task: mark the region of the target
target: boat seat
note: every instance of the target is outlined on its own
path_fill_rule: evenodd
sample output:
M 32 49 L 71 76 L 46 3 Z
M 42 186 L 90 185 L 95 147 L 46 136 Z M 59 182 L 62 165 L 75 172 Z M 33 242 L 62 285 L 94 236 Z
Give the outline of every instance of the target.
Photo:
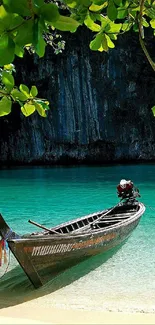
M 94 224 L 89 225 L 91 226 L 91 229 L 95 229 L 102 228 L 105 226 L 105 227 L 113 225 L 118 223 L 122 221 L 123 220 L 113 220 L 110 222 L 111 221 L 107 221 L 103 222 L 105 221 L 100 221 Z
M 102 219 L 98 220 L 101 221 L 109 220 L 110 221 L 114 219 L 123 219 L 121 220 L 129 219 L 128 215 L 127 217 L 123 216 L 122 217 L 120 216 L 112 216 L 110 217 L 106 217 Z

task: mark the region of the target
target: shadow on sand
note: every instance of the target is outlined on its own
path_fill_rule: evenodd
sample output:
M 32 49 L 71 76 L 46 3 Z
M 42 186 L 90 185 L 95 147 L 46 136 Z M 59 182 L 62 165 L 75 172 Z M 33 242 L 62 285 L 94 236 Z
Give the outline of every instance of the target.
M 16 266 L 15 268 L 8 272 L 6 274 L 0 281 L 0 309 L 20 304 L 21 303 L 35 299 L 51 293 L 70 284 L 75 281 L 84 276 L 98 267 L 104 263 L 114 255 L 119 250 L 122 245 L 121 245 L 116 248 L 102 254 L 93 257 L 89 257 L 88 259 L 69 269 L 64 272 L 53 278 L 46 284 L 40 288 L 36 290 L 32 285 L 29 280 L 20 266 Z

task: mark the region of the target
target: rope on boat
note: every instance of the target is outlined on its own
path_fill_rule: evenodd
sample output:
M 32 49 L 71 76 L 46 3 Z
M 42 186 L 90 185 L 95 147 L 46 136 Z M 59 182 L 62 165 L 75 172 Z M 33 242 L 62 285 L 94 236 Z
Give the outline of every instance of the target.
M 0 277 L 1 280 L 7 272 L 9 267 L 11 258 L 10 257 L 11 257 L 10 250 L 9 248 L 9 256 L 8 262 L 6 268 L 4 272 Z

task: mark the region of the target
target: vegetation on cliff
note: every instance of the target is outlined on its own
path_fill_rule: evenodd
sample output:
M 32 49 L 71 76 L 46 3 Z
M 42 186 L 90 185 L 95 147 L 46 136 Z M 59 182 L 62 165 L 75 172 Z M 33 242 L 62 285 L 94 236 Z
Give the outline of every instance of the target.
M 0 4 L 0 74 L 1 78 L 0 83 L 0 117 L 11 113 L 12 102 L 18 102 L 22 112 L 26 117 L 37 111 L 41 116 L 46 117 L 46 112 L 49 108 L 49 103 L 46 99 L 38 98 L 38 90 L 34 84 L 30 89 L 25 85 L 21 84 L 18 88 L 15 84 L 15 81 L 13 76 L 14 68 L 13 62 L 16 56 L 22 58 L 25 50 L 27 50 L 37 54 L 40 58 L 44 56 L 47 44 L 53 45 L 56 54 L 61 52 L 64 47 L 64 43 L 60 38 L 59 31 L 64 31 L 75 32 L 79 26 L 84 25 L 93 32 L 92 39 L 90 43 L 90 49 L 94 51 L 107 51 L 115 47 L 115 42 L 120 34 L 124 34 L 132 30 L 139 33 L 139 40 L 142 48 L 154 71 L 155 69 L 155 64 L 150 55 L 144 42 L 145 34 L 145 28 L 150 28 L 155 36 L 155 0 L 65 0 L 60 2 L 39 0 L 1 0 Z M 155 115 L 155 107 L 152 107 L 153 112 Z

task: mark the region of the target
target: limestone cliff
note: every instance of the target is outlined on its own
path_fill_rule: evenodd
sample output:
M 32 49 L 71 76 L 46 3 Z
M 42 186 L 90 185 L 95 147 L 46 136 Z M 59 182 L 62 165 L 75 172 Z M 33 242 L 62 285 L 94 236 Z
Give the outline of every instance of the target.
M 49 46 L 46 52 L 45 58 L 41 59 L 26 55 L 24 61 L 19 59 L 17 63 L 17 71 L 16 80 L 30 85 L 37 84 L 40 91 L 40 96 L 48 99 L 51 103 L 51 108 L 46 119 L 42 118 L 36 113 L 30 117 L 26 118 L 20 114 L 16 106 L 11 115 L 0 119 L 0 163 L 20 164 L 27 163 L 46 163 L 105 162 L 111 162 L 141 160 L 155 160 L 155 120 L 150 109 L 155 103 L 155 74 L 151 69 L 141 49 L 136 35 L 124 36 L 119 39 L 115 49 L 111 50 L 108 54 L 89 51 L 89 41 L 92 37 L 89 32 L 82 29 L 76 34 L 69 34 L 65 51 L 56 57 Z

